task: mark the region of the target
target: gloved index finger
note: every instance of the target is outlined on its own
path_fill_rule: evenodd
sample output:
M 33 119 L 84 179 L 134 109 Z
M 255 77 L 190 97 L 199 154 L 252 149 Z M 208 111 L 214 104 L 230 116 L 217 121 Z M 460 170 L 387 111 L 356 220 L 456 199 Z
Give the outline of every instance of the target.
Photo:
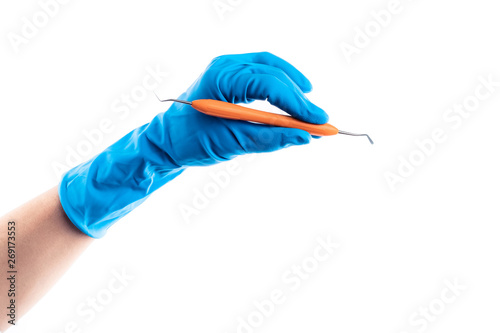
M 306 96 L 296 87 L 290 82 L 286 83 L 286 79 L 290 80 L 287 76 L 280 78 L 271 74 L 256 74 L 246 73 L 238 75 L 235 82 L 237 86 L 244 86 L 246 90 L 245 92 L 245 98 L 264 100 L 266 99 L 273 105 L 288 113 L 292 116 L 300 120 L 317 124 L 323 124 L 328 122 L 328 116 L 325 111 L 308 100 Z
M 260 52 L 256 53 L 249 53 L 241 56 L 248 57 L 248 61 L 259 64 L 263 64 L 271 66 L 276 67 L 284 71 L 297 85 L 304 93 L 310 92 L 312 89 L 312 85 L 305 75 L 303 74 L 291 64 L 279 57 L 271 53 L 267 52 Z

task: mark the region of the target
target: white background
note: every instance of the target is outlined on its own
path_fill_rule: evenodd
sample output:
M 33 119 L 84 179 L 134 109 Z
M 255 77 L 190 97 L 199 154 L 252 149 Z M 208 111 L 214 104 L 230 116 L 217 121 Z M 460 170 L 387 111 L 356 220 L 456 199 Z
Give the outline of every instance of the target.
M 95 129 L 103 118 L 111 118 L 116 126 L 93 151 L 93 155 L 169 106 L 158 102 L 152 93 L 122 121 L 112 110 L 113 102 L 142 82 L 148 66 L 170 72 L 157 90 L 164 97 L 176 97 L 194 81 L 214 56 L 267 50 L 291 62 L 309 78 L 315 87 L 309 98 L 329 113 L 332 124 L 346 131 L 370 133 L 376 144 L 372 146 L 363 138 L 334 136 L 252 159 L 238 159 L 239 172 L 188 225 L 178 211 L 181 204 L 191 205 L 196 192 L 212 182 L 209 172 L 225 170 L 225 165 L 189 170 L 154 194 L 148 201 L 113 227 L 105 238 L 94 242 L 63 278 L 20 322 L 13 332 L 63 332 L 66 324 L 75 320 L 83 332 L 129 332 L 143 330 L 167 332 L 237 332 L 239 315 L 246 319 L 255 309 L 254 302 L 268 298 L 273 288 L 287 291 L 287 298 L 254 332 L 419 332 L 499 331 L 500 294 L 498 189 L 500 185 L 498 147 L 500 87 L 455 129 L 442 119 L 447 109 L 473 95 L 481 75 L 500 81 L 498 32 L 500 28 L 497 3 L 490 0 L 460 1 L 401 0 L 401 11 L 348 63 L 339 45 L 344 42 L 352 44 L 357 31 L 374 19 L 369 13 L 387 8 L 389 1 L 310 1 L 233 0 L 233 7 L 220 18 L 211 1 L 72 1 L 59 7 L 57 14 L 16 52 L 8 38 L 9 33 L 21 34 L 24 16 L 29 19 L 42 8 L 36 0 L 1 3 L 0 122 L 0 213 L 4 213 L 59 183 L 52 163 L 65 161 L 68 146 L 73 148 L 85 138 L 81 131 Z M 281 275 L 313 254 L 316 238 L 329 236 L 342 244 L 294 293 Z M 442 128 L 448 137 L 392 192 L 383 174 L 397 171 L 400 156 L 406 159 L 418 149 L 414 141 L 428 139 L 435 128 Z M 76 313 L 77 307 L 106 288 L 115 271 L 124 270 L 135 278 L 88 324 Z M 425 327 L 408 322 L 415 312 L 432 304 L 438 308 L 447 279 L 468 287 Z

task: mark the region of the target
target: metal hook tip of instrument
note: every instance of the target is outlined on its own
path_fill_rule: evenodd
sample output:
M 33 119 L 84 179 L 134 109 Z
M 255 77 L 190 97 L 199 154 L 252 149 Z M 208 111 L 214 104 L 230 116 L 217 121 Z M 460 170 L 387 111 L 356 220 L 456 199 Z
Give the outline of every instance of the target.
M 169 102 L 169 101 L 181 103 L 189 105 L 192 105 L 192 103 L 187 101 L 175 99 L 167 99 L 163 100 L 159 98 L 159 97 L 156 93 L 155 91 L 154 93 L 156 97 L 157 97 L 160 102 Z
M 366 136 L 371 144 L 374 144 L 373 140 L 372 140 L 368 134 L 359 134 L 353 133 L 342 131 L 339 130 L 338 133 L 341 134 L 353 136 Z

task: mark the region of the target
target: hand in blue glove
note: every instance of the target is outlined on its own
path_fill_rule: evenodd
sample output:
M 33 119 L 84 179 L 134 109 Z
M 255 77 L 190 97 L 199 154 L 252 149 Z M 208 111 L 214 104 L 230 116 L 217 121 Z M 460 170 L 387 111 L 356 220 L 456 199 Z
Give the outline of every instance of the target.
M 175 103 L 166 112 L 159 114 L 149 123 L 134 130 L 90 160 L 68 171 L 63 177 L 59 187 L 59 193 L 62 206 L 70 220 L 84 233 L 95 238 L 101 238 L 112 224 L 143 202 L 151 193 L 178 175 L 188 166 L 205 166 L 232 159 L 236 156 L 248 153 L 269 152 L 293 145 L 301 145 L 310 142 L 312 136 L 304 130 L 277 127 L 214 117 L 200 113 L 188 105 Z M 269 53 L 264 52 L 238 55 L 228 55 L 215 58 L 192 86 L 178 98 L 183 100 L 214 99 L 234 103 L 248 103 L 257 99 L 266 100 L 300 120 L 321 125 L 328 121 L 328 115 L 321 109 L 310 102 L 304 94 L 313 89 L 309 80 L 289 63 Z

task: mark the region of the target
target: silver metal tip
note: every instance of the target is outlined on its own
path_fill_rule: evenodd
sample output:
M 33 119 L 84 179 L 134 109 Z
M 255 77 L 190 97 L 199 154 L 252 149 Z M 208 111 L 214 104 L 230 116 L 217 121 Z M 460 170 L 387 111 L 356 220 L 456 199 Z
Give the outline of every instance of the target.
M 159 101 L 162 102 L 162 100 L 161 100 L 156 92 L 157 91 L 153 91 L 153 92 Z
M 155 95 L 161 103 L 162 102 L 171 102 L 169 101 L 173 102 L 184 103 L 182 104 L 192 105 L 192 103 L 188 101 L 181 100 L 175 99 L 163 99 L 165 100 L 160 99 L 160 98 L 155 91 L 153 91 Z
M 371 138 L 368 134 L 359 134 L 353 133 L 342 131 L 339 130 L 338 133 L 341 134 L 353 136 L 366 136 L 371 144 L 374 144 L 373 140 Z

